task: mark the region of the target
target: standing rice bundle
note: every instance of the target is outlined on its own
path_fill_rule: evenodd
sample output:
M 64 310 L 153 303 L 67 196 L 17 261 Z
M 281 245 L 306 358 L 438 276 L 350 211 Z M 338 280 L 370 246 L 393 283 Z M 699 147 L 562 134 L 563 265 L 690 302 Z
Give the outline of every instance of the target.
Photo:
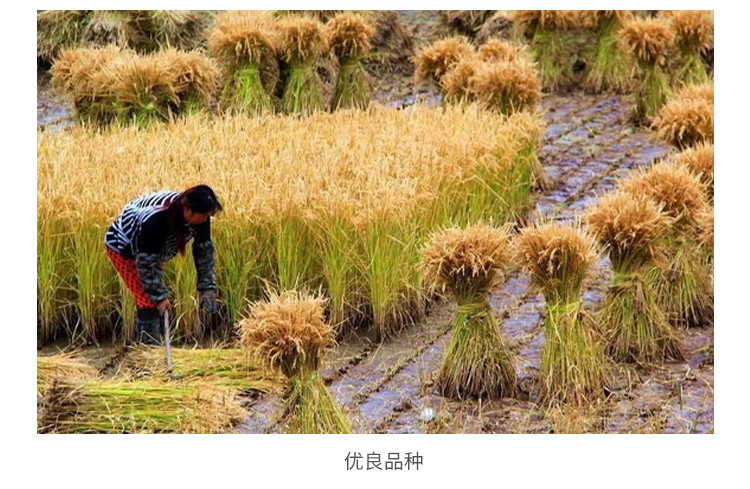
M 416 68 L 415 73 L 415 77 L 417 81 L 428 81 L 439 85 L 442 78 L 448 72 L 461 60 L 474 54 L 474 49 L 467 39 L 459 36 L 455 36 L 437 41 L 417 54 L 414 59 Z
M 475 100 L 475 94 L 472 88 L 471 81 L 478 71 L 482 69 L 483 65 L 476 56 L 472 55 L 462 59 L 456 64 L 444 75 L 440 81 L 440 86 L 443 96 L 443 101 L 448 104 L 467 104 Z
M 278 46 L 278 34 L 275 20 L 269 15 L 248 11 L 227 11 L 217 16 L 208 35 L 208 46 L 210 54 L 219 60 L 223 73 L 224 81 L 219 103 L 220 110 L 257 115 L 274 110 L 273 98 L 280 80 L 280 70 L 277 58 Z
M 318 372 L 322 365 L 324 356 L 335 344 L 333 329 L 323 321 L 325 300 L 321 297 L 294 291 L 288 291 L 279 295 L 271 294 L 269 301 L 260 301 L 254 304 L 249 317 L 242 320 L 239 324 L 242 346 L 251 356 L 271 370 L 279 372 L 289 379 L 290 387 L 285 397 L 285 422 L 290 433 L 351 433 L 349 423 L 343 412 L 325 386 Z
M 714 199 L 714 146 L 712 143 L 702 142 L 679 153 L 673 156 L 672 159 L 675 163 L 687 166 L 693 173 L 697 175 L 705 186 L 706 190 L 706 195 L 708 202 L 712 204 Z
M 542 291 L 546 300 L 544 322 L 545 338 L 540 375 L 540 400 L 547 404 L 562 402 L 581 404 L 601 396 L 605 387 L 605 357 L 601 346 L 595 337 L 590 318 L 582 311 L 583 303 L 580 295 L 583 281 L 596 259 L 594 240 L 581 229 L 556 223 L 536 225 L 522 229 L 516 241 L 518 263 L 531 277 L 531 287 Z
M 509 236 L 506 230 L 483 225 L 477 225 L 464 229 L 451 228 L 434 233 L 422 251 L 423 257 L 422 267 L 426 284 L 435 289 L 449 289 L 458 302 L 458 312 L 451 341 L 443 358 L 436 382 L 441 395 L 460 399 L 469 397 L 486 399 L 513 396 L 517 389 L 517 381 L 509 350 L 487 296 L 491 288 L 500 282 L 512 256 Z
M 235 390 L 229 388 L 215 386 L 205 382 L 175 383 L 106 381 L 78 383 L 60 380 L 51 385 L 38 410 L 38 433 L 197 433 L 204 434 L 221 433 L 229 431 L 245 419 L 246 413 Z
M 531 39 L 531 47 L 534 60 L 537 64 L 542 85 L 546 90 L 555 91 L 571 79 L 574 59 L 570 52 L 571 39 L 565 33 L 579 24 L 579 19 L 576 11 L 564 10 L 519 10 L 514 12 L 512 19 L 517 30 L 521 31 L 527 38 Z
M 280 43 L 283 59 L 287 66 L 286 76 L 281 104 L 282 110 L 288 114 L 301 114 L 308 115 L 316 111 L 323 110 L 325 106 L 322 90 L 322 83 L 316 68 L 318 59 L 329 51 L 323 30 L 323 26 L 319 21 L 308 18 L 291 16 L 283 18 L 279 24 L 281 36 Z
M 327 23 L 325 32 L 328 45 L 339 61 L 339 67 L 332 105 L 333 110 L 340 108 L 354 108 L 365 109 L 369 104 L 369 89 L 367 75 L 362 65 L 362 59 L 367 56 L 371 48 L 371 41 L 374 31 L 368 22 L 362 16 L 351 14 L 340 14 Z
M 143 37 L 139 51 L 154 51 L 168 47 L 184 50 L 192 50 L 199 46 L 205 39 L 205 30 L 213 15 L 210 11 L 176 10 L 137 10 L 130 11 Z
M 640 119 L 650 118 L 655 116 L 666 100 L 670 92 L 670 83 L 662 68 L 667 53 L 674 41 L 674 36 L 668 23 L 660 19 L 635 19 L 626 23 L 619 32 L 620 47 L 636 62 L 637 69 L 638 86 L 635 93 L 636 99 L 636 117 Z
M 169 47 L 154 54 L 158 64 L 169 72 L 179 104 L 174 110 L 177 114 L 188 115 L 204 110 L 210 110 L 212 98 L 217 88 L 220 72 L 215 62 L 210 58 L 196 51 L 190 52 L 179 51 Z
M 713 302 L 710 274 L 700 259 L 701 250 L 696 240 L 696 232 L 699 216 L 706 210 L 705 187 L 700 181 L 687 167 L 669 162 L 662 162 L 648 169 L 637 172 L 622 183 L 622 189 L 634 195 L 642 195 L 654 201 L 672 221 L 666 245 L 667 261 L 648 279 L 653 281 L 662 309 L 667 313 L 669 321 L 690 326 L 702 326 L 713 317 Z
M 489 110 L 493 110 L 505 115 L 509 115 L 516 112 L 534 110 L 541 100 L 541 83 L 537 72 L 533 64 L 524 60 L 504 61 L 484 64 L 470 80 L 472 93 L 479 103 Z
M 694 146 L 699 143 L 704 142 L 712 143 L 714 136 L 714 104 L 705 98 L 698 97 L 688 98 L 675 97 L 667 102 L 659 111 L 652 124 L 659 138 L 682 149 Z
M 660 210 L 654 202 L 643 196 L 632 196 L 621 191 L 604 196 L 586 216 L 586 223 L 608 254 L 614 270 L 614 277 L 598 315 L 599 323 L 604 330 L 609 342 L 608 352 L 618 362 L 648 362 L 666 360 L 681 360 L 683 356 L 678 339 L 674 335 L 665 315 L 658 304 L 652 284 L 646 279 L 646 275 L 656 266 L 661 246 L 660 240 L 665 234 L 671 222 Z
M 625 10 L 593 10 L 582 12 L 583 20 L 594 32 L 595 38 L 595 43 L 591 50 L 588 72 L 584 81 L 584 85 L 587 90 L 594 93 L 609 91 L 622 92 L 627 90 L 631 84 L 632 72 L 622 51 L 616 48 L 617 40 L 616 35 L 624 23 L 632 19 L 632 12 Z
M 679 66 L 676 73 L 677 79 L 687 84 L 705 83 L 710 78 L 701 55 L 711 44 L 713 39 L 713 11 L 705 10 L 675 10 L 668 12 L 667 16 L 675 33 L 675 43 L 680 53 Z

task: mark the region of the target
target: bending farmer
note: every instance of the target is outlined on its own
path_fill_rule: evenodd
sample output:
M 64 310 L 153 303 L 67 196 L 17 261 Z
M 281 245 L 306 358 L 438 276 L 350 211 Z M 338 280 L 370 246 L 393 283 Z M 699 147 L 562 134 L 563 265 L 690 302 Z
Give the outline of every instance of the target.
M 197 288 L 200 293 L 200 305 L 213 314 L 216 310 L 216 284 L 214 274 L 214 247 L 211 240 L 210 225 L 211 217 L 222 208 L 213 190 L 206 185 L 199 185 L 180 192 L 165 191 L 147 194 L 130 201 L 106 233 L 105 242 L 108 254 L 116 270 L 136 299 L 137 307 L 136 341 L 159 345 L 161 338 L 160 319 L 166 309 L 170 307 L 169 292 L 163 282 L 163 264 L 178 254 L 184 254 L 187 243 L 194 238 L 192 250 L 197 273 Z

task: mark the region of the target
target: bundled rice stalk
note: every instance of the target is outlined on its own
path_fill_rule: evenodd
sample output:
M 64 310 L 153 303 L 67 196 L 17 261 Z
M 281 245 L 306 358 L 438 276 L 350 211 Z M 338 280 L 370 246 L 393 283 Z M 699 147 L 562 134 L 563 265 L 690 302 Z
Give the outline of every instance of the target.
M 635 19 L 626 23 L 618 34 L 621 49 L 637 64 L 636 76 L 638 84 L 635 91 L 636 103 L 635 115 L 640 121 L 655 116 L 666 101 L 670 93 L 670 83 L 662 68 L 667 53 L 673 44 L 674 36 L 668 23 L 659 19 Z
M 512 37 L 513 23 L 508 15 L 508 11 L 498 11 L 488 19 L 485 22 L 481 27 L 474 38 L 476 44 L 481 45 L 494 38 L 510 39 Z
M 43 397 L 47 392 L 49 387 L 58 379 L 64 379 L 65 381 L 76 382 L 95 379 L 100 375 L 96 369 L 74 354 L 70 353 L 61 353 L 52 355 L 37 355 L 37 397 Z
M 325 34 L 328 45 L 339 61 L 339 67 L 332 105 L 333 110 L 341 108 L 352 108 L 365 109 L 369 104 L 369 89 L 367 75 L 362 65 L 362 60 L 371 50 L 371 40 L 374 32 L 371 26 L 363 17 L 353 14 L 340 14 L 329 21 L 326 25 Z
M 614 270 L 614 277 L 598 314 L 598 321 L 609 341 L 608 352 L 617 362 L 650 362 L 668 360 L 682 360 L 683 356 L 679 342 L 659 305 L 652 285 L 645 277 L 655 267 L 659 259 L 662 245 L 660 241 L 670 226 L 670 221 L 654 202 L 643 196 L 632 196 L 622 191 L 605 195 L 586 216 L 586 224 L 608 254 Z
M 710 79 L 701 55 L 713 42 L 713 11 L 707 10 L 674 10 L 667 13 L 667 17 L 671 23 L 675 36 L 675 44 L 679 51 L 679 66 L 676 72 L 677 79 L 688 85 L 693 84 L 705 83 Z
M 468 36 L 473 38 L 484 24 L 495 12 L 494 10 L 438 10 L 437 12 L 441 20 L 449 29 L 457 34 Z
M 246 413 L 235 390 L 225 387 L 214 386 L 206 382 L 133 382 L 111 381 L 78 383 L 60 380 L 51 385 L 38 410 L 38 433 L 193 433 L 208 434 L 228 432 L 244 420 Z
M 632 78 L 632 71 L 622 51 L 617 48 L 617 40 L 616 35 L 624 23 L 632 19 L 632 12 L 621 10 L 593 10 L 582 12 L 586 24 L 593 30 L 595 37 L 595 43 L 591 51 L 588 72 L 584 81 L 584 85 L 587 90 L 594 93 L 608 91 L 623 92 L 629 89 Z
M 699 143 L 713 143 L 714 133 L 714 103 L 700 97 L 686 98 L 679 98 L 675 97 L 670 100 L 659 110 L 658 114 L 654 119 L 652 125 L 660 139 L 681 149 L 692 147 Z
M 316 68 L 319 58 L 328 52 L 328 47 L 323 30 L 323 25 L 318 21 L 307 18 L 290 16 L 281 20 L 279 24 L 281 36 L 280 44 L 283 60 L 286 64 L 286 74 L 281 102 L 281 107 L 284 113 L 308 115 L 325 108 L 322 90 L 322 83 Z
M 416 67 L 415 74 L 416 81 L 428 81 L 439 85 L 443 76 L 447 73 L 461 60 L 465 58 L 470 57 L 474 54 L 474 49 L 466 38 L 458 36 L 439 40 L 421 51 L 416 55 L 414 61 Z
M 537 72 L 533 64 L 525 60 L 503 61 L 483 64 L 470 79 L 470 91 L 479 103 L 487 109 L 506 115 L 521 111 L 533 111 L 541 100 L 541 83 Z
M 130 11 L 134 21 L 142 35 L 139 51 L 155 51 L 165 48 L 172 48 L 189 51 L 198 47 L 204 39 L 204 32 L 213 14 L 209 11 L 173 10 L 138 10 Z
M 490 39 L 486 42 L 478 47 L 479 58 L 484 62 L 515 61 L 521 59 L 526 60 L 527 56 L 526 52 L 516 44 L 511 42 L 498 39 Z
M 710 274 L 700 258 L 701 249 L 696 239 L 696 230 L 699 216 L 706 210 L 705 187 L 700 181 L 687 167 L 669 162 L 663 162 L 644 170 L 638 171 L 622 183 L 622 189 L 634 195 L 641 195 L 647 197 L 663 208 L 663 212 L 673 220 L 667 238 L 666 249 L 667 261 L 649 276 L 655 288 L 660 305 L 673 323 L 691 326 L 701 326 L 713 318 L 713 301 Z
M 62 52 L 79 46 L 83 37 L 88 21 L 92 11 L 86 10 L 47 10 L 37 14 L 37 59 L 45 63 L 52 63 Z
M 520 265 L 531 277 L 531 287 L 542 291 L 545 297 L 545 315 L 544 320 L 545 338 L 540 375 L 540 401 L 546 404 L 561 403 L 582 404 L 602 396 L 606 385 L 604 352 L 597 338 L 590 318 L 585 314 L 581 297 L 581 286 L 590 268 L 596 261 L 594 240 L 579 228 L 555 223 L 536 225 L 522 229 L 516 241 L 517 260 Z
M 136 47 L 142 45 L 143 34 L 138 28 L 131 11 L 123 10 L 93 10 L 86 27 L 83 41 L 89 45 L 102 47 L 113 45 L 122 48 Z
M 680 152 L 672 157 L 672 161 L 679 165 L 686 165 L 694 174 L 698 175 L 701 181 L 705 185 L 707 201 L 712 205 L 714 200 L 714 147 L 713 143 L 703 142 Z
M 178 106 L 172 108 L 173 112 L 183 115 L 190 115 L 205 110 L 210 110 L 211 101 L 217 87 L 220 74 L 219 68 L 211 58 L 197 51 L 189 52 L 179 51 L 172 48 L 168 48 L 153 54 L 157 59 L 156 63 L 168 71 L 178 100 Z
M 462 59 L 457 63 L 444 75 L 440 81 L 440 86 L 443 96 L 443 103 L 454 105 L 467 104 L 473 102 L 476 98 L 472 89 L 471 80 L 483 67 L 481 62 L 477 57 L 472 55 Z
M 546 90 L 555 91 L 569 82 L 572 76 L 573 62 L 574 58 L 571 54 L 571 40 L 566 32 L 577 26 L 579 21 L 576 11 L 562 10 L 516 10 L 512 17 L 516 29 L 522 32 L 524 36 L 531 39 L 531 48 L 534 60 L 537 64 L 542 85 Z
M 403 70 L 408 71 L 412 67 L 411 59 L 414 53 L 413 40 L 413 34 L 409 28 L 404 25 L 398 12 L 393 10 L 368 10 L 360 12 L 372 26 L 374 33 L 372 40 L 372 51 L 367 60 L 368 69 L 382 73 L 386 73 Z
M 435 290 L 449 289 L 458 302 L 458 312 L 451 341 L 443 358 L 436 382 L 441 395 L 460 399 L 471 398 L 489 399 L 512 396 L 517 392 L 517 381 L 509 349 L 500 329 L 492 307 L 487 297 L 491 288 L 500 282 L 512 257 L 509 235 L 506 230 L 483 225 L 477 225 L 464 229 L 452 228 L 434 233 L 422 251 L 423 257 L 422 268 L 426 285 Z
M 335 344 L 333 329 L 323 319 L 325 300 L 321 297 L 293 291 L 288 291 L 279 295 L 271 294 L 269 300 L 255 303 L 248 318 L 243 319 L 238 325 L 243 348 L 257 361 L 272 371 L 280 372 L 289 380 L 290 386 L 285 396 L 285 423 L 289 433 L 351 433 L 349 422 L 340 407 L 328 391 L 319 375 L 324 356 Z
M 249 11 L 226 11 L 215 18 L 213 27 L 208 34 L 208 46 L 210 54 L 219 61 L 223 72 L 224 80 L 219 105 L 220 110 L 255 115 L 274 111 L 274 98 L 280 79 L 280 70 L 277 58 L 279 43 L 277 27 L 274 19 L 268 15 Z

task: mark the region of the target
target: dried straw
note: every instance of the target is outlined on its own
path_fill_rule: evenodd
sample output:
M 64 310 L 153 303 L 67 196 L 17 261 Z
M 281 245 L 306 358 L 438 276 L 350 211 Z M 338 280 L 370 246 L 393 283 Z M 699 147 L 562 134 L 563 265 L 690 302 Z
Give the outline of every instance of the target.
M 99 376 L 99 371 L 79 357 L 72 353 L 62 353 L 51 355 L 37 355 L 37 397 L 45 395 L 50 385 L 58 379 L 73 382 L 78 382 L 88 380 L 96 380 Z

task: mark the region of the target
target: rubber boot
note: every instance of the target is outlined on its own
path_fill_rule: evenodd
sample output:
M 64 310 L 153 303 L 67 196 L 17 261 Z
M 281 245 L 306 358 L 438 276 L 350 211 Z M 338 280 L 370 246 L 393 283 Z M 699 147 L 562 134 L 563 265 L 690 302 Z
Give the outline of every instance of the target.
M 161 320 L 161 316 L 156 308 L 138 308 L 137 313 L 136 336 L 136 341 L 146 344 L 153 345 L 160 345 L 162 336 L 161 329 L 162 329 Z

